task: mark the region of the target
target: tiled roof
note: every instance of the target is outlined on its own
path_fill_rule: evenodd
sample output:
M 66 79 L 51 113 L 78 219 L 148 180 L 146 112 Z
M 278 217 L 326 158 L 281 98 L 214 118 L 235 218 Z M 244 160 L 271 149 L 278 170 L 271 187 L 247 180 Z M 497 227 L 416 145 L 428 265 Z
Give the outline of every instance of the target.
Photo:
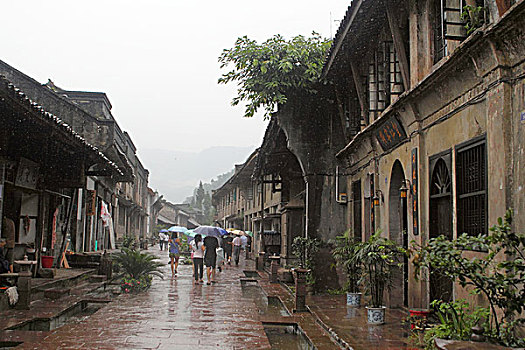
M 367 0 L 352 0 L 339 27 L 332 41 L 332 44 L 326 58 L 322 73 L 323 76 L 326 76 L 331 67 L 348 31 L 351 24 L 352 24 L 353 20 L 359 11 L 362 3 Z
M 23 105 L 34 112 L 44 120 L 52 124 L 56 127 L 61 130 L 77 142 L 82 147 L 95 156 L 112 167 L 116 171 L 121 175 L 124 175 L 117 165 L 108 158 L 96 147 L 87 142 L 83 137 L 72 129 L 69 125 L 53 114 L 47 111 L 37 103 L 33 101 L 22 91 L 3 76 L 0 76 L 0 83 L 13 98 L 17 100 Z

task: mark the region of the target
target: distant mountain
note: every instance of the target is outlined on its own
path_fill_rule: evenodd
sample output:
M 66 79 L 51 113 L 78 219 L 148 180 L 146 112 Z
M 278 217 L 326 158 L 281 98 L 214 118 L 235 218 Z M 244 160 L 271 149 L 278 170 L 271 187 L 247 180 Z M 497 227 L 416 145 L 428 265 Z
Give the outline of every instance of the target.
M 215 178 L 219 175 L 230 171 L 237 164 L 243 163 L 256 147 L 236 147 L 222 146 L 209 148 L 199 152 L 191 152 L 156 149 L 142 149 L 138 151 L 139 157 L 144 165 L 150 171 L 149 182 L 149 187 L 156 190 L 168 200 L 175 203 L 182 203 L 185 198 L 193 195 L 194 188 L 198 186 L 200 181 L 209 183 L 211 179 Z

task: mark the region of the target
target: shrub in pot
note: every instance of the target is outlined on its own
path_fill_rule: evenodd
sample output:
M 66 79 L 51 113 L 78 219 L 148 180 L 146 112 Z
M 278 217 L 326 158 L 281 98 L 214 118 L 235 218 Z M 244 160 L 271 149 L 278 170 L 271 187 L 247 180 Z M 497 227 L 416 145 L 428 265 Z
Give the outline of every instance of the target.
M 366 241 L 359 245 L 356 257 L 361 262 L 363 267 L 360 282 L 365 288 L 366 293 L 370 296 L 370 301 L 367 308 L 368 322 L 374 324 L 381 324 L 385 322 L 384 292 L 392 286 L 393 278 L 395 269 L 402 265 L 399 262 L 406 252 L 403 248 L 393 241 L 381 236 L 381 232 L 377 232 Z
M 347 297 L 347 305 L 352 306 L 359 306 L 361 301 L 361 294 L 359 288 L 359 284 L 362 271 L 362 264 L 358 256 L 361 242 L 358 238 L 350 235 L 350 231 L 348 230 L 341 235 L 330 241 L 333 246 L 332 254 L 336 262 L 342 269 L 346 277 L 347 282 L 344 287 Z
M 321 241 L 316 238 L 309 238 L 299 236 L 294 238 L 292 245 L 292 252 L 299 260 L 299 267 L 307 270 L 306 278 L 307 288 L 313 295 L 313 291 L 315 283 L 315 277 L 312 272 L 314 268 L 315 257 L 319 250 L 321 245 Z

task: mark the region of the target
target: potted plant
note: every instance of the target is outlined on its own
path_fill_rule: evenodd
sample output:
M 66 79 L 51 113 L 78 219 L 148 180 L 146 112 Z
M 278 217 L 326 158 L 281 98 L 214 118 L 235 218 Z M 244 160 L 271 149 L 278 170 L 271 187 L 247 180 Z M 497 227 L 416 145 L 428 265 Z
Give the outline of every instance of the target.
M 359 289 L 360 278 L 362 271 L 362 264 L 358 256 L 361 243 L 359 239 L 350 235 L 350 231 L 348 230 L 330 242 L 334 247 L 332 251 L 332 254 L 338 265 L 342 268 L 346 278 L 346 283 L 344 287 L 347 297 L 347 305 L 352 306 L 359 306 L 361 301 L 362 294 Z
M 306 281 L 307 289 L 309 294 L 313 294 L 313 291 L 315 283 L 315 277 L 312 272 L 314 265 L 315 257 L 318 252 L 320 248 L 321 243 L 319 239 L 315 238 L 299 237 L 294 238 L 292 245 L 292 252 L 299 260 L 299 270 L 305 270 L 304 273 L 306 273 Z
M 385 320 L 384 291 L 392 286 L 394 270 L 400 266 L 400 258 L 407 252 L 393 241 L 381 236 L 379 230 L 366 241 L 360 244 L 355 258 L 362 262 L 363 269 L 360 281 L 370 296 L 370 300 L 367 309 L 368 323 L 375 324 L 383 324 Z

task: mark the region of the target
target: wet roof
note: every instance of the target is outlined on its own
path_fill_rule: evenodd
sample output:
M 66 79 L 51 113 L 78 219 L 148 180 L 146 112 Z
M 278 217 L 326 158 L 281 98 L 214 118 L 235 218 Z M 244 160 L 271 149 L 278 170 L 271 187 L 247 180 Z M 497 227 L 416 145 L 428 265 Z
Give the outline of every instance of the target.
M 82 147 L 92 155 L 112 167 L 115 171 L 121 175 L 124 175 L 118 166 L 96 147 L 87 142 L 82 136 L 73 130 L 70 126 L 57 116 L 47 111 L 40 105 L 32 100 L 20 89 L 3 76 L 0 75 L 0 86 L 12 97 L 28 109 L 33 111 L 35 116 L 40 116 L 41 119 L 49 123 L 64 133 L 69 137 L 74 140 Z

